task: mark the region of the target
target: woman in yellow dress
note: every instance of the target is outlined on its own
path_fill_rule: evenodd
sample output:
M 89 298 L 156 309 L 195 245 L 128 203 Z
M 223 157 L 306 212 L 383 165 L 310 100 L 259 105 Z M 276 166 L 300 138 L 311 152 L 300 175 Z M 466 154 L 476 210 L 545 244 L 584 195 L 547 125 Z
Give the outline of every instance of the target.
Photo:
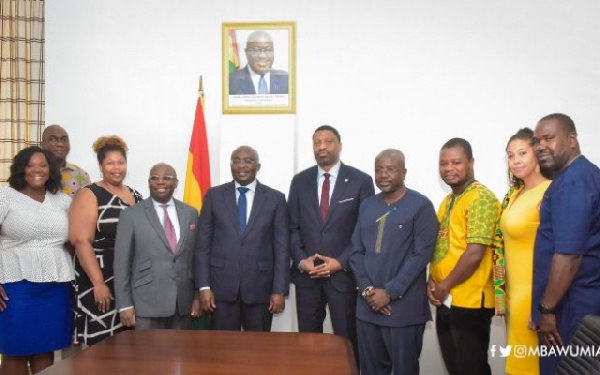
M 504 251 L 506 270 L 507 311 L 506 314 L 507 344 L 512 346 L 511 354 L 506 358 L 505 373 L 510 374 L 539 374 L 538 358 L 529 354 L 529 348 L 536 348 L 538 344 L 537 333 L 531 329 L 530 318 L 533 269 L 533 258 L 534 244 L 539 221 L 539 206 L 544 193 L 551 182 L 541 174 L 535 153 L 532 145 L 533 133 L 531 129 L 523 128 L 510 138 L 506 148 L 511 186 L 508 203 L 503 211 L 500 222 L 500 227 L 504 240 Z

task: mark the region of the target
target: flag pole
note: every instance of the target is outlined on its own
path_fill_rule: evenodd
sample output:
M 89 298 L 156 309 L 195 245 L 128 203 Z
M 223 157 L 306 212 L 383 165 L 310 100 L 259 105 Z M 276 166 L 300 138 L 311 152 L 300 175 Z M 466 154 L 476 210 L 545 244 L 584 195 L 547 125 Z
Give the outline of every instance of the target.
M 190 154 L 189 154 L 184 197 L 184 201 L 194 206 L 197 210 L 201 210 L 203 196 L 210 185 L 210 169 L 208 149 L 208 142 L 206 132 L 206 125 L 204 117 L 204 103 L 203 76 L 200 74 L 198 84 L 198 94 L 196 112 L 194 122 L 194 127 L 190 144 Z M 210 315 L 204 315 L 194 320 L 193 318 L 191 328 L 197 330 L 210 330 Z

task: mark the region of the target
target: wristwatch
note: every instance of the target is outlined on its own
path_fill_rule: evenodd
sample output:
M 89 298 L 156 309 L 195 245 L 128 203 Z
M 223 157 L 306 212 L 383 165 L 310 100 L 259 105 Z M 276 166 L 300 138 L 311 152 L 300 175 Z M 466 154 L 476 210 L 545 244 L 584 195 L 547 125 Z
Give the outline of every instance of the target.
M 367 286 L 362 292 L 361 294 L 362 298 L 365 298 L 375 289 L 374 286 Z
M 546 314 L 553 315 L 556 313 L 556 309 L 547 307 L 541 302 L 540 302 L 538 307 L 540 312 L 540 314 Z

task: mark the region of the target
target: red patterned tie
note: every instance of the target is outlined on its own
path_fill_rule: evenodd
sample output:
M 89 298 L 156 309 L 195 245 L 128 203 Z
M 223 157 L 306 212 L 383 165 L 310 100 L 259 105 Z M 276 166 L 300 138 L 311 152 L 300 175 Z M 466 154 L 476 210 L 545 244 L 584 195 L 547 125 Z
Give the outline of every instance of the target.
M 320 203 L 320 207 L 321 215 L 324 222 L 326 219 L 329 207 L 329 203 L 330 181 L 330 174 L 328 173 L 324 173 L 324 180 L 322 185 L 322 189 Z
M 169 217 L 167 209 L 168 205 L 165 204 L 160 206 L 164 209 L 164 224 L 165 235 L 168 243 L 173 253 L 176 253 L 178 244 L 174 227 L 172 222 Z

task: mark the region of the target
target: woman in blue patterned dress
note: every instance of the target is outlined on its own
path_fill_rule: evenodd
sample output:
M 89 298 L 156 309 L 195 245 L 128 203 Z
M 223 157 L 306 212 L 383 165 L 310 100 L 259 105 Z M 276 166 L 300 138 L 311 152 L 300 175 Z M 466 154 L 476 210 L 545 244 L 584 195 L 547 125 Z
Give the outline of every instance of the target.
M 127 145 L 119 136 L 109 136 L 97 139 L 92 147 L 96 153 L 103 179 L 80 190 L 74 198 L 69 216 L 69 237 L 76 250 L 75 272 L 76 306 L 74 343 L 78 344 L 93 345 L 126 328 L 120 322 L 118 313 L 113 302 L 114 298 L 113 272 L 114 246 L 117 225 L 121 211 L 142 200 L 141 194 L 122 183 L 127 173 Z
M 0 352 L 3 356 L 2 365 L 4 375 L 24 375 L 29 365 L 32 372 L 36 373 L 51 365 L 54 360 L 53 351 L 69 346 L 72 331 L 71 288 L 70 283 L 74 276 L 69 253 L 65 245 L 68 237 L 68 212 L 71 198 L 61 193 L 61 178 L 59 166 L 51 152 L 32 145 L 16 154 L 10 169 L 9 186 L 0 188 Z

